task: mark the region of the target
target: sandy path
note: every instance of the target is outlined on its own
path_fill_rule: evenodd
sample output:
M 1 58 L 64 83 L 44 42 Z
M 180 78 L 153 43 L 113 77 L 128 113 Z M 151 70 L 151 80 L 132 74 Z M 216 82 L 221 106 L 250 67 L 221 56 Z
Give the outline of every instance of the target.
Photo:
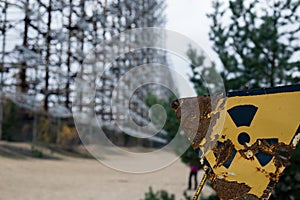
M 181 199 L 183 191 L 187 186 L 187 176 L 190 170 L 179 161 L 168 167 L 157 172 L 138 175 L 128 174 L 115 171 L 104 166 L 95 160 L 87 159 L 83 159 L 67 158 L 63 160 L 15 159 L 0 157 L 0 200 L 48 200 L 52 199 L 73 200 L 92 200 L 96 199 L 105 200 L 138 200 L 144 197 L 144 193 L 148 190 L 149 186 L 152 186 L 154 190 L 163 189 L 175 194 L 177 200 Z M 199 179 L 202 177 L 199 173 Z M 189 192 L 191 195 L 193 192 Z

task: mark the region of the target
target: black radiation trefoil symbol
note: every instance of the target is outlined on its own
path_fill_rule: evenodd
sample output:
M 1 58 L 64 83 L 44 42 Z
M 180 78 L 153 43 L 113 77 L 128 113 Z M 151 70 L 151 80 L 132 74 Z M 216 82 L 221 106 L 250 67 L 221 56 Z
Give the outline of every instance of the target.
M 236 106 L 232 108 L 227 111 L 229 114 L 231 118 L 237 127 L 243 126 L 247 126 L 250 127 L 252 121 L 258 109 L 256 106 L 250 105 L 239 105 L 241 106 Z
M 258 109 L 256 106 L 252 105 L 240 105 L 232 108 L 227 111 L 229 115 L 233 121 L 237 128 L 238 127 L 245 126 L 250 127 L 251 124 L 253 120 Z M 272 160 L 273 156 L 259 150 L 259 151 L 255 156 L 261 165 L 261 166 L 265 166 L 266 165 Z M 238 136 L 237 141 L 242 145 L 246 144 L 244 143 L 249 143 L 251 138 L 251 133 L 249 134 L 245 132 L 241 132 Z M 234 147 L 229 158 L 226 163 L 223 164 L 224 167 L 229 168 L 237 152 L 237 151 Z M 274 144 L 278 144 L 278 139 L 276 138 L 269 138 L 264 140 L 271 145 Z M 225 144 L 221 142 L 218 142 L 217 147 L 218 148 L 219 148 Z

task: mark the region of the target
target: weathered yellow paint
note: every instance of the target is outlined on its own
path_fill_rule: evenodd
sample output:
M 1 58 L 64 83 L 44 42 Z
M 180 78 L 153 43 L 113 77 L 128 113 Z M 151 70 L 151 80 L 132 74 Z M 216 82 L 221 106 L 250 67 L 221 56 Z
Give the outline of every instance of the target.
M 206 97 L 199 97 L 180 99 L 173 102 L 172 105 L 178 118 L 181 122 L 181 126 L 191 142 L 193 147 L 206 162 L 204 162 L 204 168 L 208 176 L 220 199 L 268 199 L 280 175 L 283 171 L 292 152 L 300 140 L 300 84 L 296 85 L 230 93 L 228 98 L 224 102 L 224 98 Z M 240 135 L 240 144 L 238 139 Z
M 220 134 L 219 142 L 223 142 L 228 139 L 232 141 L 237 151 L 245 147 L 238 142 L 238 135 L 242 132 L 246 132 L 251 136 L 250 139 L 249 145 L 251 145 L 259 139 L 278 138 L 279 142 L 290 144 L 293 139 L 300 124 L 300 92 L 291 92 L 249 96 L 237 96 L 227 98 L 226 107 L 226 111 L 238 105 L 253 105 L 259 108 L 258 109 L 249 128 L 245 126 L 236 127 L 229 114 L 226 114 L 224 126 Z M 253 194 L 258 197 L 262 196 L 270 181 L 269 173 L 276 173 L 276 168 L 274 164 L 274 158 L 265 166 L 261 166 L 256 157 L 252 160 L 246 160 L 238 151 L 236 154 L 228 169 L 223 166 L 213 168 L 216 164 L 216 159 L 212 150 L 205 157 L 209 163 L 216 177 L 224 179 L 228 181 L 236 181 L 239 183 L 244 183 L 251 187 L 250 194 Z

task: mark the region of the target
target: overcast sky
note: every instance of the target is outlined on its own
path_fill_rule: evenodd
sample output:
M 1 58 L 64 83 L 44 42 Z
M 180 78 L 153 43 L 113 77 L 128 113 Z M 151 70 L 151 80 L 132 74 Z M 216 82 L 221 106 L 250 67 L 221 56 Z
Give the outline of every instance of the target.
M 212 44 L 209 40 L 209 36 L 208 35 L 210 27 L 210 21 L 205 14 L 212 12 L 211 1 L 189 0 L 167 0 L 167 10 L 166 8 L 167 21 L 166 28 L 180 33 L 186 36 L 197 43 L 205 52 L 210 59 L 215 62 L 219 63 L 218 57 L 212 49 Z M 189 79 L 187 75 L 190 71 L 188 64 L 182 60 L 173 58 L 173 63 L 170 65 L 174 66 L 176 71 L 177 71 L 187 79 Z M 185 88 L 179 88 L 181 93 L 181 97 L 188 96 L 184 94 Z
M 206 14 L 212 12 L 211 1 L 189 0 L 167 0 L 167 7 L 166 11 L 167 17 L 167 23 L 166 28 L 172 30 L 173 30 L 185 35 L 199 44 L 212 60 L 217 59 L 216 54 L 212 50 L 211 46 L 212 46 L 208 36 L 209 31 L 210 21 L 206 16 Z

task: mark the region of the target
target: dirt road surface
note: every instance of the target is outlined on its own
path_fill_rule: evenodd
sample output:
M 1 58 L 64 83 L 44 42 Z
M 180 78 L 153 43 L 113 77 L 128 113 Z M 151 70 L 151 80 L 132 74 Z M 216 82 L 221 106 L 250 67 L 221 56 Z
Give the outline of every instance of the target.
M 187 187 L 187 181 L 189 172 L 189 168 L 179 161 L 166 168 L 156 172 L 144 174 L 131 174 L 119 172 L 104 166 L 98 161 L 91 159 L 72 158 L 66 157 L 60 160 L 42 159 L 28 158 L 24 159 L 8 158 L 0 156 L 0 200 L 93 200 L 138 200 L 143 199 L 144 193 L 148 191 L 151 185 L 154 191 L 164 189 L 171 193 L 175 194 L 177 200 L 183 199 L 183 192 Z M 210 188 L 204 187 L 204 194 L 208 194 L 211 192 Z M 199 183 L 202 176 L 202 172 L 198 174 Z M 193 194 L 193 191 L 188 191 L 189 196 Z

